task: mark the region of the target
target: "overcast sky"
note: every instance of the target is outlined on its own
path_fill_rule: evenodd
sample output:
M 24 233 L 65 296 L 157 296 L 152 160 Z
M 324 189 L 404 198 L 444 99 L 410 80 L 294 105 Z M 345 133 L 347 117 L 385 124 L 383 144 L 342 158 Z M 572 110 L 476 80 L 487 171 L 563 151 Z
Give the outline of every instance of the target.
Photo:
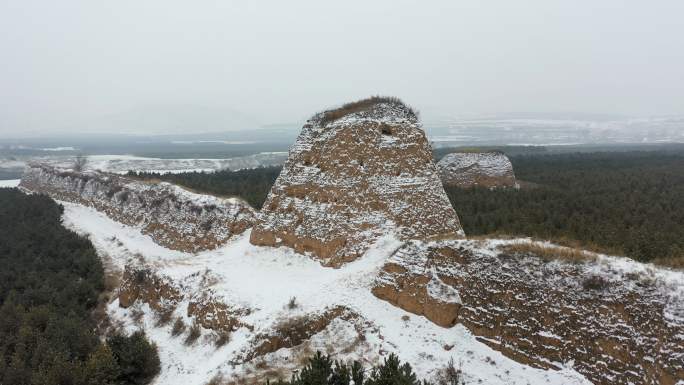
M 521 112 L 580 112 L 643 115 L 684 114 L 684 0 L 559 0 L 387 1 L 129 0 L 0 0 L 0 136 L 17 136 L 23 132 L 54 132 L 134 111 L 163 114 L 165 110 L 201 108 L 216 112 L 263 124 L 297 122 L 326 107 L 373 94 L 397 95 L 422 111 L 424 120 L 451 115 Z M 106 130 L 95 124 L 89 130 Z

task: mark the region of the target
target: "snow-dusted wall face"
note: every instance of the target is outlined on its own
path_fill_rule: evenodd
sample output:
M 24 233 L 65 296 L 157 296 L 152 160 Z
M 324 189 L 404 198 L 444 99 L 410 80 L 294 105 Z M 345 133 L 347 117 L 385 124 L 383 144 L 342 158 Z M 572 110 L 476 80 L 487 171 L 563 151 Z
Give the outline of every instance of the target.
M 564 363 L 573 362 L 572 367 L 595 384 L 681 384 L 684 380 L 684 287 L 678 273 L 649 271 L 639 264 L 609 258 L 579 262 L 547 261 L 533 255 L 504 253 L 493 244 L 475 241 L 408 242 L 390 257 L 377 277 L 372 291 L 376 296 L 410 312 L 424 316 L 440 326 L 449 327 L 457 323 L 464 325 L 481 341 L 516 361 L 535 367 L 559 370 Z
M 498 152 L 485 152 L 481 153 L 452 153 L 445 156 L 438 162 L 437 167 L 439 171 L 440 177 L 444 185 L 462 187 L 466 188 L 478 186 L 483 187 L 516 187 L 516 181 L 512 165 L 510 161 L 505 154 Z
M 400 103 L 390 101 L 376 103 L 361 109 L 338 114 L 328 111 L 315 116 L 305 124 L 300 135 L 290 151 L 288 159 L 265 203 L 259 221 L 251 233 L 251 242 L 256 245 L 289 246 L 300 252 L 310 252 L 326 266 L 337 266 L 356 259 L 382 234 L 394 231 L 403 239 L 456 238 L 464 236 L 459 221 L 444 191 L 438 176 L 426 136 L 412 110 Z
M 211 196 L 195 194 L 169 183 L 150 183 L 133 180 L 113 174 L 92 171 L 86 172 L 78 172 L 57 169 L 43 165 L 36 165 L 27 168 L 19 186 L 32 191 L 47 194 L 56 199 L 78 203 L 92 207 L 125 224 L 140 227 L 142 232 L 150 235 L 156 243 L 169 248 L 189 252 L 196 252 L 215 248 L 226 242 L 233 235 L 242 233 L 255 222 L 255 212 L 247 203 L 238 199 L 224 199 Z

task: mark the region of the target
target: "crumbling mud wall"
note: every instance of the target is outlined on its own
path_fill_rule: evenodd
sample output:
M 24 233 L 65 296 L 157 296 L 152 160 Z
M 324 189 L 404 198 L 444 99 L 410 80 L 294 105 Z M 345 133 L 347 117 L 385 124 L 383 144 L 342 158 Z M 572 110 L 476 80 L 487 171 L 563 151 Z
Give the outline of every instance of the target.
M 410 312 L 424 316 L 440 326 L 449 327 L 457 323 L 463 324 L 483 342 L 522 363 L 543 368 L 559 369 L 559 365 L 572 361 L 576 370 L 597 384 L 676 384 L 684 379 L 684 299 L 666 284 L 647 274 L 626 273 L 594 261 L 575 263 L 559 261 L 546 261 L 534 256 L 497 253 L 475 247 L 475 241 L 424 242 L 410 242 L 392 256 L 380 273 L 372 290 L 376 296 Z
M 256 217 L 255 212 L 246 202 L 236 198 L 224 199 L 212 196 L 195 194 L 169 183 L 153 183 L 134 180 L 114 174 L 93 171 L 81 172 L 59 169 L 43 165 L 34 165 L 26 169 L 19 186 L 34 192 L 47 194 L 55 199 L 82 204 L 97 209 L 115 220 L 131 226 L 139 226 L 142 232 L 151 236 L 155 242 L 167 248 L 189 252 L 197 252 L 216 248 L 229 240 L 232 236 L 240 234 L 253 225 Z

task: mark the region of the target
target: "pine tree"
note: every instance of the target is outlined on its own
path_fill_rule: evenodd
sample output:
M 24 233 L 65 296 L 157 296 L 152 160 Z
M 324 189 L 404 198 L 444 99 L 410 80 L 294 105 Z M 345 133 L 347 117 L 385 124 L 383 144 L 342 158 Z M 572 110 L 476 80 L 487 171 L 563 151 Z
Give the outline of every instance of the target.
M 91 354 L 85 365 L 84 374 L 86 385 L 115 385 L 120 370 L 111 349 L 105 344 L 101 344 L 96 351 Z
M 120 369 L 120 373 L 119 380 L 126 384 L 130 384 L 141 385 L 149 383 L 160 371 L 160 362 L 156 346 L 148 341 L 144 331 L 138 331 L 128 336 L 117 334 L 111 336 L 107 339 L 107 343 L 111 349 L 113 354 Z
M 313 357 L 309 359 L 309 363 L 301 370 L 300 374 L 293 379 L 292 383 L 298 385 L 326 385 L 333 372 L 332 365 L 332 361 L 328 355 L 322 355 L 319 350 Z
M 421 385 L 421 383 L 413 372 L 410 364 L 406 363 L 401 365 L 398 357 L 392 353 L 389 357 L 385 359 L 383 364 L 377 367 L 372 371 L 371 375 L 365 383 L 365 385 Z

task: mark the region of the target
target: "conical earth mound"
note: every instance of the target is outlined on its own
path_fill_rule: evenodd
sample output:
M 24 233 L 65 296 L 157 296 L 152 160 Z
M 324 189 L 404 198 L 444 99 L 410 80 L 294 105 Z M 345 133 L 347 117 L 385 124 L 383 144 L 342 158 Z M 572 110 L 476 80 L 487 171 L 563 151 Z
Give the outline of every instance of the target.
M 288 246 L 300 252 L 310 253 L 325 265 L 337 266 L 358 258 L 381 236 L 393 232 L 401 239 L 438 239 L 463 237 L 463 232 L 457 216 L 444 191 L 434 164 L 429 143 L 414 111 L 396 98 L 373 97 L 317 114 L 308 121 L 290 151 L 289 156 L 264 205 L 260 220 L 251 232 L 251 242 L 256 245 Z

